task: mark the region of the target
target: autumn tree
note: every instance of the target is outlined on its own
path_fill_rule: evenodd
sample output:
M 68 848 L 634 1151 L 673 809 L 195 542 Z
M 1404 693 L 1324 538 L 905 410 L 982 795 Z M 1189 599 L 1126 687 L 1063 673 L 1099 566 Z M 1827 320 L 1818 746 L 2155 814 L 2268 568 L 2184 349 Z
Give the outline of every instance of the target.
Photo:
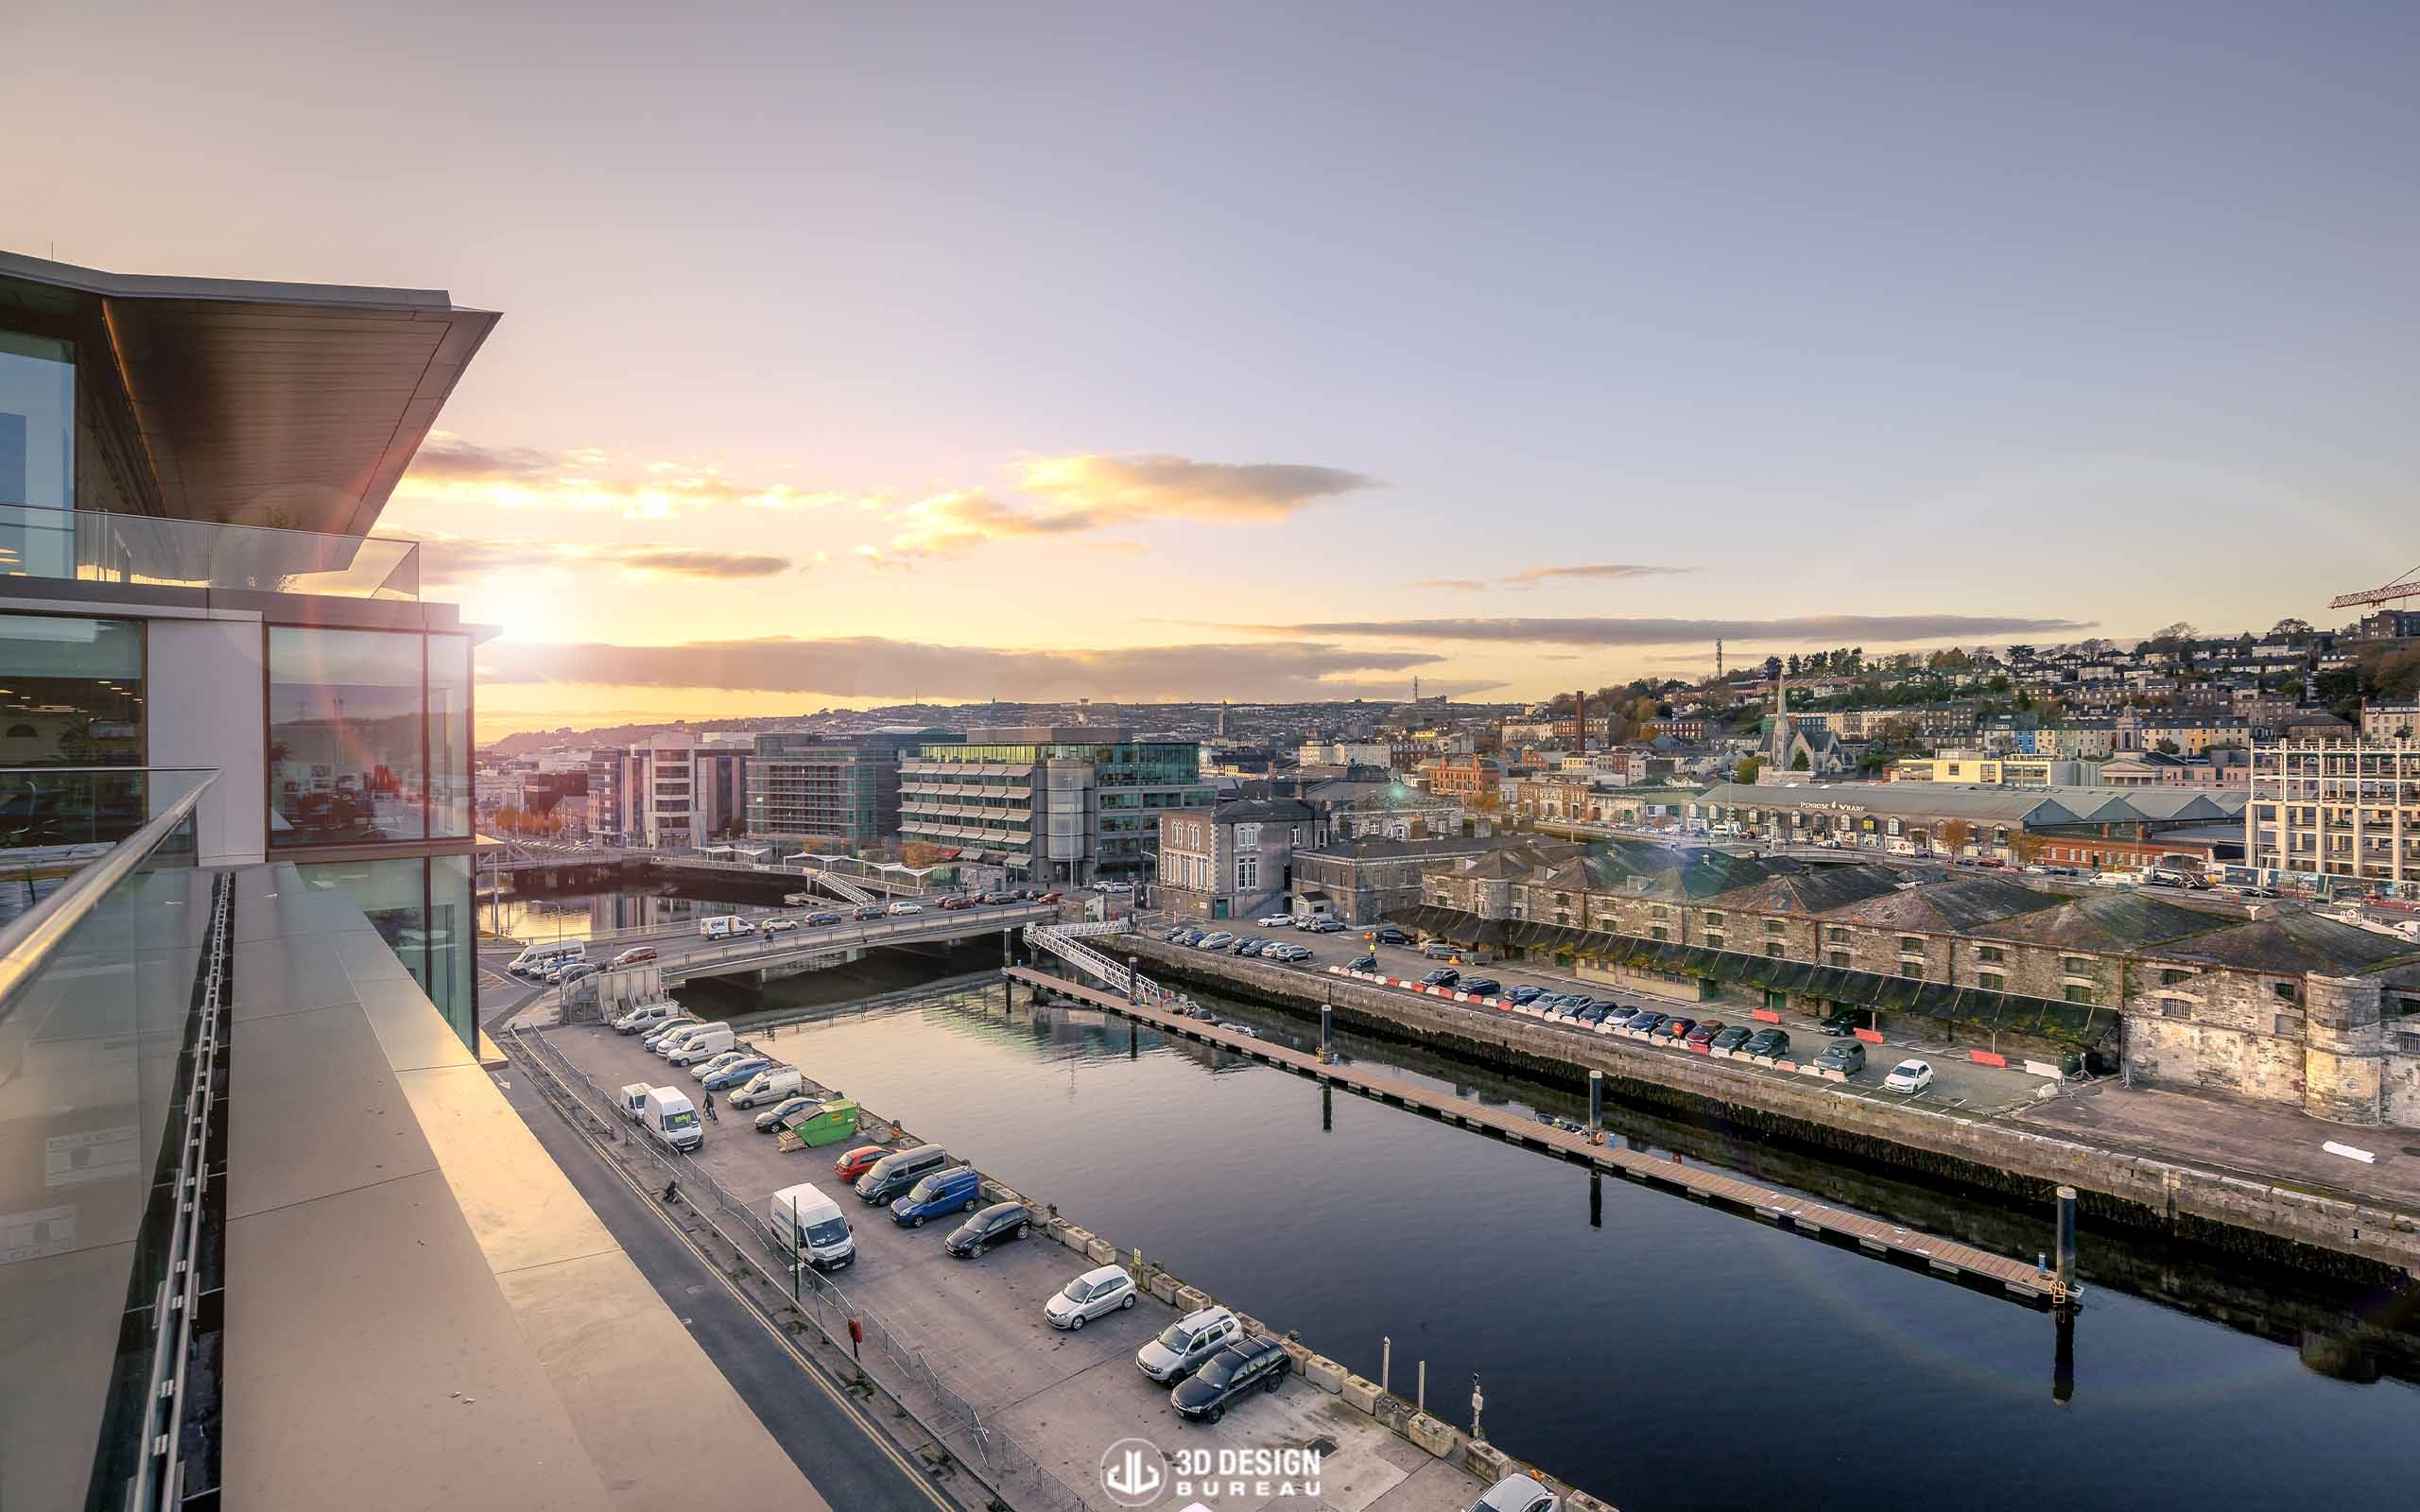
M 1939 843 L 1944 852 L 1953 856 L 1962 853 L 1975 837 L 1974 827 L 1967 821 L 1961 818 L 1950 818 L 1943 823 L 1937 832 Z

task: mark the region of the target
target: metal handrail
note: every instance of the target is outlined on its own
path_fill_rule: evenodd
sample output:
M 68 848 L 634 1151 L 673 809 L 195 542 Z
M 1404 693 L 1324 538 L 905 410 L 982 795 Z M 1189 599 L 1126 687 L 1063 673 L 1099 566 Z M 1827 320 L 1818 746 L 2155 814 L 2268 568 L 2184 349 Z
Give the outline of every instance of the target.
M 179 825 L 190 816 L 217 773 L 212 770 L 169 807 L 61 884 L 52 893 L 0 930 L 0 1005 L 5 1003 L 48 958 L 109 892 L 137 867 Z M 149 770 L 193 772 L 195 768 L 40 768 L 44 771 L 104 770 L 122 774 Z

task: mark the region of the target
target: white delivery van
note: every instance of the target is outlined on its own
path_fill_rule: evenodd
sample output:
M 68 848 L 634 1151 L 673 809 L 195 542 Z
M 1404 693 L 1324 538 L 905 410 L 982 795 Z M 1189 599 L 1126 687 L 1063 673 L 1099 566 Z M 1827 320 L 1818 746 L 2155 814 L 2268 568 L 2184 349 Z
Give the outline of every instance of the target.
M 681 1012 L 680 1004 L 667 997 L 636 1004 L 614 1020 L 612 1026 L 620 1033 L 628 1035 L 641 1032 L 654 1025 L 666 1022 Z
M 585 941 L 567 941 L 551 944 L 527 946 L 507 968 L 510 972 L 527 977 L 543 978 L 560 967 L 586 961 L 587 949 Z
M 777 1254 L 799 1254 L 818 1268 L 836 1269 L 846 1266 L 854 1260 L 854 1238 L 849 1224 L 838 1205 L 812 1184 L 801 1183 L 774 1193 L 769 1202 L 769 1214 L 772 1234 L 772 1246 Z
M 666 1058 L 673 1065 L 685 1066 L 706 1059 L 735 1048 L 736 1037 L 729 1023 L 708 1023 L 691 1031 Z
M 732 938 L 754 933 L 754 927 L 746 919 L 735 915 L 703 918 L 698 920 L 700 936 L 711 939 Z
M 668 1058 L 683 1045 L 691 1036 L 701 1032 L 710 1025 L 703 1022 L 693 1022 L 683 1026 L 677 1028 L 655 1039 L 651 1048 L 657 1056 Z
M 641 1082 L 625 1085 L 619 1089 L 617 1105 L 624 1116 L 637 1122 L 644 1122 L 648 1106 L 648 1095 L 653 1090 L 650 1084 Z
M 761 1071 L 730 1093 L 730 1106 L 735 1108 L 745 1108 L 764 1103 L 769 1103 L 797 1092 L 804 1082 L 802 1074 L 795 1067 L 774 1064 Z
M 647 1094 L 647 1105 L 641 1122 L 649 1137 L 672 1149 L 682 1151 L 694 1150 L 703 1143 L 703 1128 L 694 1105 L 684 1093 L 674 1088 L 650 1088 Z

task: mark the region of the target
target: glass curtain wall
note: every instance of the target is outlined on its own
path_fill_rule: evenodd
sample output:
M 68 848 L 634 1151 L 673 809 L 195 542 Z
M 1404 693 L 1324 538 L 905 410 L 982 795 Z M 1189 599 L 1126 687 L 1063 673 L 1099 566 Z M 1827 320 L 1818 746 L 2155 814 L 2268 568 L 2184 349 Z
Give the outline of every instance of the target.
M 460 635 L 432 635 L 425 637 L 427 663 L 428 833 L 431 838 L 461 838 L 473 834 L 472 759 L 473 755 L 472 709 L 473 670 L 470 639 Z
M 75 415 L 75 362 L 70 342 L 0 330 L 0 504 L 66 510 L 74 506 Z M 0 573 L 21 573 L 41 576 L 65 576 L 70 548 L 64 532 L 15 524 L 0 525 Z
M 298 864 L 297 869 L 309 887 L 340 891 L 363 913 L 466 1044 L 475 1044 L 475 981 L 476 969 L 471 856 L 456 855 Z
M 270 843 L 273 848 L 424 839 L 429 834 L 424 774 L 426 731 L 423 635 L 278 627 L 269 630 L 268 756 L 270 778 Z

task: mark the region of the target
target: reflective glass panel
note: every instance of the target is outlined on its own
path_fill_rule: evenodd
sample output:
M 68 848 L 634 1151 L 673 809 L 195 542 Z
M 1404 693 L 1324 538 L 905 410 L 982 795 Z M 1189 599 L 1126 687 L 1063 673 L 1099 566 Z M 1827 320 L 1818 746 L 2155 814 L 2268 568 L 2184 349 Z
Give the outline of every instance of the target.
M 276 848 L 422 838 L 425 833 L 423 790 L 423 637 L 413 634 L 276 627 L 269 637 L 269 695 L 270 844 Z

